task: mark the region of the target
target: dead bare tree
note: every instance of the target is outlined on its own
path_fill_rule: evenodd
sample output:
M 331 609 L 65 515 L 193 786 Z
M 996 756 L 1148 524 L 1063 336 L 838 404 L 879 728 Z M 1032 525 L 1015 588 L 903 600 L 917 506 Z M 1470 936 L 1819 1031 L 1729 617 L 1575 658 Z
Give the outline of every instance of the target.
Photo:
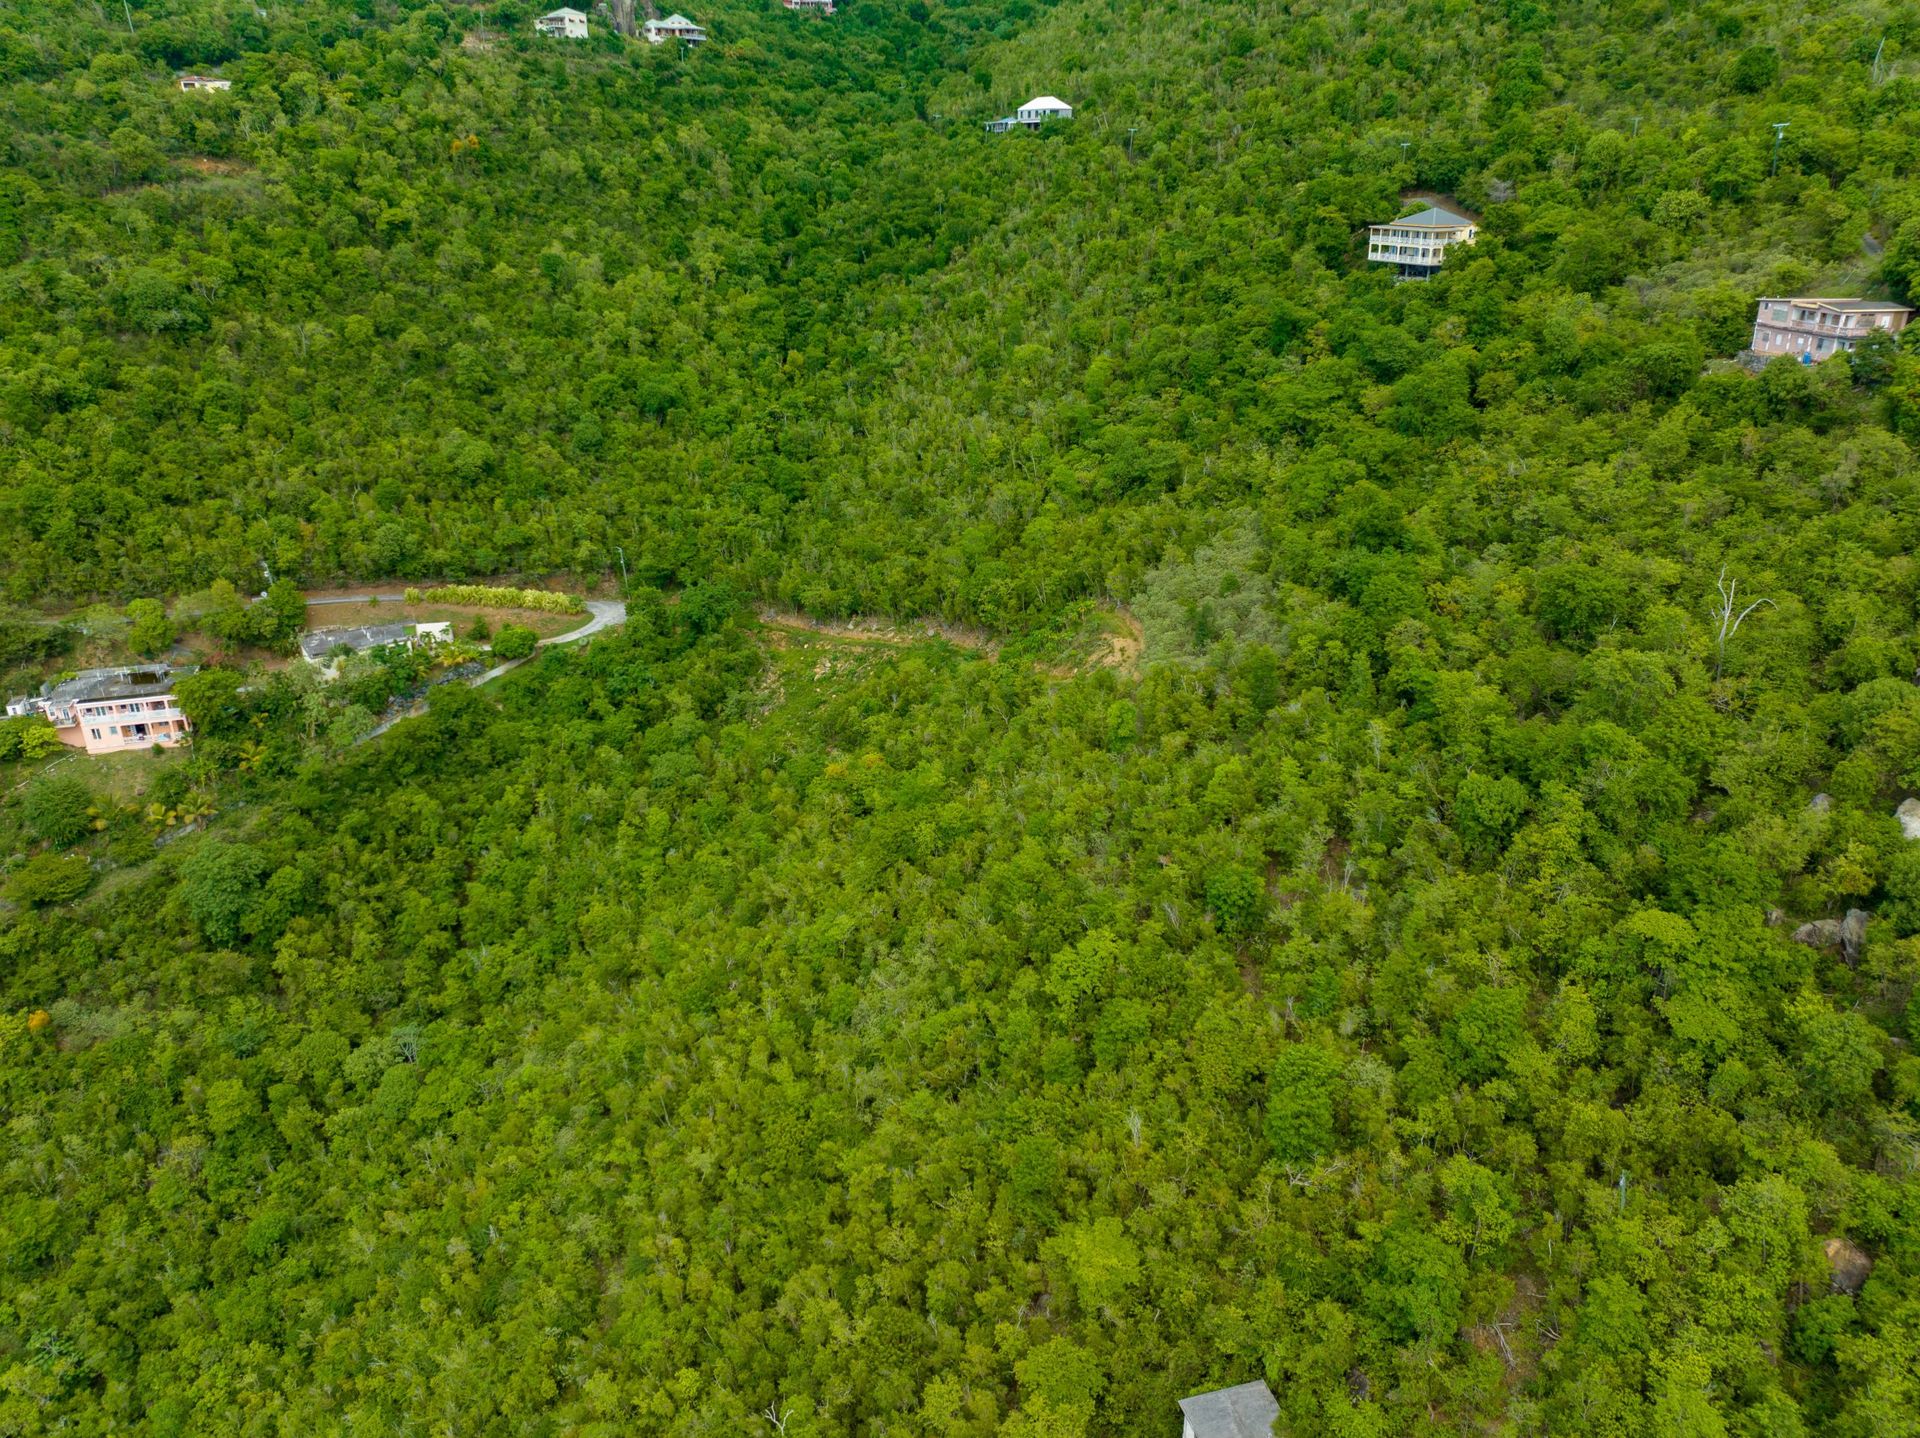
M 1724 565 L 1716 581 L 1718 603 L 1710 612 L 1717 625 L 1715 645 L 1716 653 L 1715 679 L 1721 677 L 1727 643 L 1737 632 L 1742 623 L 1760 606 L 1773 604 L 1769 598 L 1756 599 L 1747 604 L 1743 610 L 1738 608 L 1737 594 L 1738 580 L 1728 580 Z

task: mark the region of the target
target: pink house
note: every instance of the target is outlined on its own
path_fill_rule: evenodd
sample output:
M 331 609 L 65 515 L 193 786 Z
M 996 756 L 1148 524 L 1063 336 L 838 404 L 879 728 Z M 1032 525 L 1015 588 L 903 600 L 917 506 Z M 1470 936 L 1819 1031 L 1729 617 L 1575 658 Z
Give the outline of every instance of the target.
M 172 693 L 176 678 L 194 670 L 157 665 L 142 667 L 86 670 L 63 682 L 45 687 L 39 696 L 12 701 L 7 706 L 9 714 L 44 713 L 63 743 L 93 754 L 145 749 L 157 744 L 170 746 L 186 741 L 192 729 Z

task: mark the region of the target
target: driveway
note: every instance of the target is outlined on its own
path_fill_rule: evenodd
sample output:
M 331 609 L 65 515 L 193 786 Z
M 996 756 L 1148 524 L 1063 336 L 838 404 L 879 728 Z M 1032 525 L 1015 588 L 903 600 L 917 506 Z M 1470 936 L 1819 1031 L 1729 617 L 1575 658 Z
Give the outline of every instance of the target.
M 540 641 L 544 645 L 557 645 L 568 644 L 583 640 L 607 628 L 624 624 L 626 617 L 626 606 L 623 600 L 585 600 L 585 604 L 591 616 L 588 622 L 575 630 Z

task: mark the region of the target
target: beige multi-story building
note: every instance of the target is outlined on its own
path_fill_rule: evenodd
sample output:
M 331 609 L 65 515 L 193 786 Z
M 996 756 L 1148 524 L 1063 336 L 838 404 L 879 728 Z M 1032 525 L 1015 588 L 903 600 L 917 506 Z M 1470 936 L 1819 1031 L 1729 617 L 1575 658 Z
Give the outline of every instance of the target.
M 1474 221 L 1446 210 L 1431 206 L 1419 212 L 1390 222 L 1369 226 L 1368 257 L 1369 262 L 1395 264 L 1403 275 L 1429 275 L 1441 265 L 1446 249 L 1459 244 L 1470 244 L 1477 236 L 1477 225 Z
M 1853 298 L 1769 297 L 1759 299 L 1751 348 L 1757 356 L 1770 357 L 1787 354 L 1811 364 L 1839 353 L 1852 351 L 1863 336 L 1876 328 L 1896 335 L 1905 328 L 1913 312 L 1910 308 L 1886 302 Z

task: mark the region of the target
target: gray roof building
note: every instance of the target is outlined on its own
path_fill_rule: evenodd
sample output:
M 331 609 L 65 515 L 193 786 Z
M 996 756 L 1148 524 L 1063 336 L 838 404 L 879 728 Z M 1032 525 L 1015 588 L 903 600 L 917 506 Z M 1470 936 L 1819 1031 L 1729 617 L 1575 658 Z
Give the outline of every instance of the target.
M 1437 207 L 1430 206 L 1416 213 L 1394 220 L 1392 224 L 1397 226 L 1444 227 L 1466 226 L 1475 223 L 1467 218 Z
M 178 676 L 194 672 L 194 667 L 174 668 L 165 664 L 83 670 L 63 682 L 43 686 L 42 696 L 53 703 L 67 705 L 93 701 L 151 696 L 170 692 Z
M 392 644 L 409 642 L 414 637 L 414 625 L 405 621 L 383 624 L 315 629 L 302 634 L 300 643 L 303 657 L 311 662 L 321 662 L 336 650 L 343 647 L 358 653 Z
M 1187 1397 L 1178 1402 L 1184 1417 L 1183 1438 L 1271 1438 L 1272 1426 L 1279 1413 L 1277 1401 L 1264 1381 L 1257 1380 L 1244 1384 Z

